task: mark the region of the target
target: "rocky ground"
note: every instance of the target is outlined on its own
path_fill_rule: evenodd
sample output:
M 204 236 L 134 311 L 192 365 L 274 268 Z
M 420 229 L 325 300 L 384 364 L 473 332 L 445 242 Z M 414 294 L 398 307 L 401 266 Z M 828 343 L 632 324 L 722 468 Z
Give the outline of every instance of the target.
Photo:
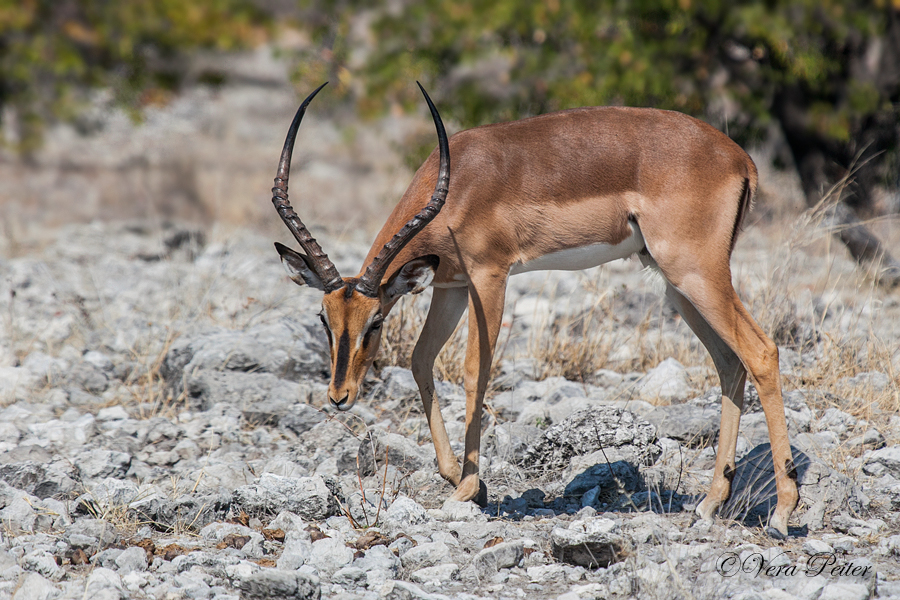
M 786 541 L 770 539 L 759 525 L 774 501 L 764 419 L 751 386 L 742 421 L 735 492 L 715 523 L 698 522 L 692 512 L 713 472 L 720 394 L 708 362 L 685 326 L 651 294 L 634 261 L 617 263 L 584 274 L 526 274 L 511 280 L 506 332 L 484 418 L 483 475 L 490 493 L 488 506 L 442 502 L 452 490 L 436 473 L 434 453 L 410 372 L 388 355 L 367 383 L 366 396 L 350 414 L 330 414 L 323 401 L 329 366 L 317 317 L 318 293 L 288 282 L 269 240 L 247 231 L 207 230 L 143 223 L 68 226 L 8 245 L 0 266 L 0 596 L 22 599 L 90 598 L 708 598 L 827 599 L 900 598 L 900 399 L 898 393 L 900 305 L 895 296 L 860 286 L 851 264 L 834 255 L 788 269 L 780 247 L 754 228 L 744 235 L 734 262 L 739 291 L 781 343 L 786 405 L 803 498 Z M 439 389 L 449 432 L 460 452 L 465 401 L 449 353 Z M 343 273 L 355 272 L 367 248 L 354 243 L 338 244 L 325 235 L 326 247 Z M 573 381 L 571 360 L 600 352 L 603 366 Z M 407 322 L 418 319 L 428 297 L 405 301 Z M 409 348 L 395 314 L 393 348 Z M 587 323 L 603 333 L 603 342 L 588 341 Z M 582 333 L 559 324 L 582 323 Z

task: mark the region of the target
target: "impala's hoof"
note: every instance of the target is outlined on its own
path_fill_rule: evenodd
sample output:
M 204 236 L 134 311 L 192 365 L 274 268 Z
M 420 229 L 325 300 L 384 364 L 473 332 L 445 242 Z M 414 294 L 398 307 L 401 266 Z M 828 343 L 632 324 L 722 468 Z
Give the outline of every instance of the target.
M 477 496 L 473 500 L 479 507 L 484 508 L 488 505 L 488 492 L 485 482 L 479 479 L 479 490 Z
M 461 502 L 472 501 L 478 502 L 478 499 L 483 493 L 486 500 L 486 488 L 483 483 L 479 479 L 477 475 L 469 475 L 462 480 L 450 498 L 452 500 Z
M 715 502 L 707 495 L 697 506 L 694 511 L 700 520 L 712 523 L 719 507 L 720 502 Z
M 778 540 L 786 540 L 788 535 L 787 528 L 787 522 L 783 519 L 779 519 L 777 513 L 769 519 L 769 525 L 766 529 L 766 534 L 773 539 Z

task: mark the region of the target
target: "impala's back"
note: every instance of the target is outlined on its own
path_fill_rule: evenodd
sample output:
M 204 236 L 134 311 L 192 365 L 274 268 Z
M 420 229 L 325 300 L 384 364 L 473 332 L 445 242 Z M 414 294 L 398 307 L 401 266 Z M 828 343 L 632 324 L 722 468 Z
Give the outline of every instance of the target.
M 435 282 L 451 286 L 460 274 L 459 253 L 447 231 L 453 231 L 473 261 L 488 255 L 495 261 L 500 253 L 513 273 L 534 268 L 584 268 L 601 263 L 575 257 L 568 266 L 565 255 L 543 267 L 538 258 L 571 249 L 599 245 L 595 254 L 609 260 L 634 252 L 642 243 L 640 227 L 658 220 L 683 232 L 684 237 L 699 244 L 731 242 L 742 205 L 755 192 L 758 172 L 746 152 L 720 131 L 683 113 L 651 109 L 602 107 L 563 111 L 514 122 L 483 126 L 455 134 L 449 139 L 454 175 L 444 210 L 411 242 L 397 262 L 400 267 L 406 259 L 440 248 L 441 265 Z M 411 185 L 392 213 L 389 224 L 406 221 L 421 209 L 435 183 L 438 155 L 436 150 L 418 171 Z M 395 233 L 388 224 L 376 239 L 372 252 Z M 483 227 L 483 223 L 503 223 L 503 227 Z

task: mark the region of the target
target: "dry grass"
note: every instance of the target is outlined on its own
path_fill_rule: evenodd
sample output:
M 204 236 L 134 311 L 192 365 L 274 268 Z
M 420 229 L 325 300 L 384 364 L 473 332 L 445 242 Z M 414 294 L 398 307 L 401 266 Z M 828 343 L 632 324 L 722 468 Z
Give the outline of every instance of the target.
M 430 302 L 430 295 L 423 295 L 404 298 L 398 303 L 387 320 L 377 363 L 378 367 L 388 366 L 411 367 L 411 356 L 420 332 L 425 322 Z M 435 362 L 435 372 L 437 379 L 459 384 L 463 382 L 466 339 L 465 314 L 456 329 Z

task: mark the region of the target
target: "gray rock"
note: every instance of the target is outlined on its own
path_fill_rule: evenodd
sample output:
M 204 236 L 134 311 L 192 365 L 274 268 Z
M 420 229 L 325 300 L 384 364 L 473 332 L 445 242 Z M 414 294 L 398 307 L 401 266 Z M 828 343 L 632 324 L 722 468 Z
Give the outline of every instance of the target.
M 382 381 L 373 392 L 374 397 L 391 400 L 407 400 L 418 399 L 419 394 L 419 390 L 411 371 L 409 369 L 398 367 L 386 367 L 382 369 L 379 377 Z
M 200 570 L 218 578 L 227 578 L 230 571 L 243 562 L 240 558 L 232 554 L 222 553 L 218 551 L 193 551 L 175 557 L 170 564 L 172 569 L 178 573 L 195 570 Z
M 150 494 L 146 496 L 140 496 L 128 506 L 134 514 L 143 520 L 157 524 L 158 526 L 174 528 L 189 525 L 195 528 L 201 528 L 213 522 L 224 520 L 232 504 L 232 495 L 223 491 L 219 493 L 201 494 L 185 494 L 173 499 L 167 495 L 159 494 Z
M 199 370 L 185 374 L 186 401 L 191 408 L 202 411 L 208 410 L 217 403 L 225 403 L 238 407 L 247 421 L 257 425 L 276 425 L 281 417 L 288 414 L 293 406 L 308 399 L 308 390 L 297 383 L 283 379 L 269 373 L 250 373 L 231 371 Z
M 380 586 L 379 592 L 382 598 L 386 600 L 445 600 L 447 597 L 441 594 L 432 594 L 425 591 L 412 583 L 398 580 L 394 580 L 386 582 Z
M 884 555 L 889 556 L 896 556 L 900 557 L 900 535 L 892 535 L 882 539 L 879 544 L 879 548 Z
M 24 491 L 15 489 L 4 482 L 0 480 L 0 522 L 4 523 L 14 532 L 30 532 L 34 530 L 36 518 L 34 506 L 38 499 Z
M 90 561 L 93 566 L 98 566 L 109 569 L 117 569 L 116 559 L 122 554 L 123 550 L 119 548 L 109 548 L 96 553 L 90 557 Z
M 900 478 L 900 446 L 892 446 L 873 451 L 864 455 L 864 464 L 863 468 L 865 472 L 878 476 L 886 472 L 897 478 Z
M 516 464 L 521 463 L 529 446 L 537 442 L 544 433 L 536 427 L 517 423 L 503 423 L 491 428 L 483 437 L 483 450 L 482 455 Z
M 375 524 L 382 521 L 388 507 L 388 498 L 386 498 L 386 492 L 376 489 L 366 489 L 364 494 L 358 490 L 346 497 L 345 509 L 349 511 L 351 517 L 362 526 L 367 526 Z
M 281 511 L 273 520 L 269 522 L 268 529 L 281 529 L 287 533 L 294 532 L 304 532 L 308 524 L 300 516 L 288 511 Z
M 326 415 L 321 411 L 308 404 L 294 404 L 289 411 L 279 418 L 278 423 L 279 429 L 292 432 L 296 435 L 300 435 L 305 433 L 326 419 Z
M 291 318 L 282 318 L 275 322 L 261 324 L 250 327 L 243 331 L 217 330 L 198 335 L 181 337 L 172 344 L 161 366 L 160 372 L 168 383 L 179 393 L 184 389 L 184 376 L 204 370 L 267 373 L 293 381 L 318 377 L 329 370 L 327 349 L 321 327 L 314 315 L 305 313 Z
M 76 483 L 70 475 L 74 473 L 64 471 L 60 464 L 56 462 L 45 465 L 29 461 L 0 465 L 0 479 L 15 488 L 23 490 L 30 494 L 42 499 L 68 493 L 75 489 Z
M 450 560 L 450 550 L 448 546 L 442 542 L 428 542 L 414 547 L 403 554 L 400 558 L 402 564 L 404 568 L 410 571 L 414 571 L 419 569 L 436 565 Z
M 262 570 L 242 580 L 239 585 L 244 597 L 248 599 L 267 600 L 271 599 L 310 600 L 318 600 L 321 596 L 321 586 L 317 577 L 305 573 L 270 570 Z
M 405 496 L 399 496 L 396 500 L 395 499 L 384 513 L 385 521 L 395 526 L 399 526 L 406 527 L 423 523 L 429 520 L 429 518 L 425 508 L 413 500 Z
M 823 554 L 828 554 L 833 552 L 833 548 L 828 544 L 820 540 L 812 539 L 808 539 L 803 543 L 802 548 L 803 551 L 810 555 Z
M 62 569 L 57 565 L 55 558 L 52 554 L 44 550 L 34 550 L 24 555 L 20 561 L 20 565 L 27 571 L 31 571 L 36 572 L 49 579 L 57 581 L 63 577 L 64 573 Z
M 21 431 L 15 424 L 8 422 L 0 422 L 0 443 L 15 447 L 18 443 L 21 437 Z
M 69 371 L 70 367 L 69 363 L 64 359 L 52 357 L 42 352 L 37 351 L 29 354 L 22 362 L 22 367 L 30 371 L 37 379 L 40 384 L 52 385 L 59 382 L 65 374 Z
M 36 378 L 28 369 L 21 367 L 8 367 L 0 366 L 0 404 L 4 405 L 19 400 L 26 400 L 30 393 L 31 388 L 36 382 Z
M 146 551 L 142 547 L 132 546 L 122 551 L 114 561 L 120 573 L 125 574 L 135 571 L 145 571 L 148 566 Z
M 427 443 L 420 446 L 408 437 L 393 433 L 373 433 L 370 440 L 368 436 L 359 441 L 358 459 L 360 474 L 364 477 L 374 474 L 376 470 L 376 465 L 383 466 L 385 462 L 385 450 L 387 450 L 387 463 L 403 472 L 413 472 L 426 467 L 433 467 L 436 461 L 433 444 Z
M 106 390 L 109 386 L 109 379 L 107 375 L 103 370 L 99 369 L 92 363 L 83 360 L 72 367 L 67 374 L 70 381 L 76 385 L 91 393 L 98 394 Z
M 575 413 L 589 409 L 597 404 L 596 400 L 586 397 L 583 394 L 579 396 L 569 396 L 561 399 L 557 402 L 552 404 L 548 402 L 534 402 L 525 406 L 516 420 L 516 424 L 526 426 L 545 428 L 551 425 L 560 423 Z
M 333 538 L 324 538 L 313 543 L 309 556 L 306 561 L 307 564 L 317 569 L 320 573 L 329 575 L 353 562 L 354 556 L 353 550 L 346 546 L 342 540 Z
M 386 572 L 392 577 L 396 577 L 399 573 L 401 566 L 401 561 L 388 547 L 381 545 L 377 545 L 372 547 L 366 551 L 364 556 L 355 560 L 352 565 L 366 572 L 375 571 L 382 571 Z M 408 541 L 410 541 L 406 538 L 399 538 Z
M 177 574 L 174 578 L 174 583 L 178 586 L 180 594 L 187 598 L 194 599 L 204 599 L 211 596 L 211 590 L 210 586 L 207 582 L 208 576 L 199 572 L 184 572 Z
M 232 490 L 247 485 L 255 483 L 257 479 L 245 461 L 235 461 L 228 463 L 222 463 L 206 466 L 190 473 L 187 479 L 198 482 L 196 492 L 214 492 Z
M 609 406 L 600 406 L 575 413 L 561 423 L 549 428 L 541 439 L 527 450 L 523 461 L 524 467 L 543 470 L 549 469 L 563 469 L 568 466 L 573 456 L 589 454 L 602 448 L 606 451 L 615 450 L 618 456 L 634 464 L 649 464 L 662 452 L 660 446 L 656 442 L 656 432 L 654 426 L 629 411 Z
M 644 416 L 651 424 L 655 425 L 659 436 L 678 440 L 692 447 L 705 447 L 713 444 L 718 437 L 720 422 L 720 410 L 714 407 L 700 406 L 689 404 L 677 404 L 665 406 L 659 406 Z
M 22 579 L 21 584 L 12 596 L 12 600 L 52 600 L 59 597 L 61 593 L 59 589 L 51 582 L 37 573 L 29 573 Z
M 113 478 L 124 478 L 131 464 L 132 457 L 129 453 L 98 449 L 83 453 L 76 458 L 74 462 L 79 474 L 82 479 Z
M 879 449 L 885 446 L 886 441 L 883 435 L 876 429 L 872 428 L 866 430 L 863 435 L 854 437 L 847 440 L 846 445 L 849 449 L 857 449 L 867 447 Z
M 283 551 L 276 564 L 278 569 L 285 570 L 295 570 L 302 566 L 310 557 L 312 550 L 312 544 L 310 536 L 307 531 L 299 530 L 287 531 L 285 538 Z
M 119 538 L 119 534 L 113 525 L 103 520 L 82 518 L 75 521 L 65 529 L 63 539 L 72 547 L 87 550 L 91 549 L 95 550 L 109 546 L 117 542 Z
M 357 460 L 360 443 L 356 435 L 343 424 L 333 420 L 319 423 L 306 432 L 300 435 L 296 451 L 300 456 L 307 457 L 311 460 L 311 466 L 316 469 L 323 469 L 323 462 L 328 461 L 333 464 L 338 474 L 344 473 L 357 474 Z M 329 472 L 319 474 L 334 474 Z
M 858 421 L 855 417 L 836 408 L 832 407 L 825 410 L 823 414 L 819 419 L 817 425 L 820 430 L 825 431 L 830 431 L 840 436 L 846 434 L 848 430 L 854 428 Z
M 838 554 L 848 554 L 854 552 L 859 541 L 856 537 L 847 535 L 837 534 L 827 534 L 823 536 L 823 541 L 831 545 Z
M 839 381 L 839 385 L 855 388 L 860 388 L 861 391 L 883 392 L 891 383 L 891 379 L 887 374 L 875 371 L 861 373 L 853 377 L 844 378 Z
M 364 585 L 367 579 L 367 576 L 365 571 L 359 568 L 352 566 L 341 568 L 335 571 L 331 578 L 332 583 L 344 586 L 351 586 Z
M 571 523 L 568 528 L 556 527 L 551 531 L 550 537 L 552 554 L 559 561 L 590 568 L 606 567 L 623 559 L 624 539 L 617 533 L 618 525 L 612 520 L 601 517 L 594 517 L 583 520 L 577 520 Z
M 84 598 L 90 598 L 93 600 L 123 600 L 127 598 L 127 593 L 118 574 L 109 568 L 99 567 L 94 569 L 88 578 L 84 594 Z
M 482 550 L 477 554 L 473 560 L 473 564 L 478 581 L 485 581 L 492 577 L 502 568 L 509 568 L 517 565 L 524 556 L 524 541 L 503 542 Z
M 92 414 L 85 414 L 73 420 L 65 420 L 55 419 L 43 422 L 31 423 L 27 428 L 32 435 L 57 447 L 74 447 L 86 444 L 96 434 L 95 419 Z
M 113 361 L 105 354 L 95 350 L 91 350 L 84 353 L 82 360 L 99 370 L 105 373 L 112 373 L 115 368 Z
M 487 517 L 474 502 L 461 502 L 449 499 L 443 503 L 440 510 L 439 519 L 443 521 L 486 521 Z
M 443 564 L 427 567 L 414 571 L 410 574 L 410 578 L 416 582 L 426 584 L 439 584 L 454 580 L 457 576 L 459 572 L 459 565 L 452 563 Z
M 837 582 L 827 584 L 823 589 L 821 595 L 818 596 L 818 600 L 869 600 L 871 597 L 869 590 L 866 585 L 857 583 L 837 581 Z
M 120 405 L 116 405 L 101 409 L 97 412 L 96 419 L 99 422 L 115 421 L 129 419 L 130 416 L 126 409 Z
M 323 520 L 330 516 L 339 514 L 339 508 L 335 495 L 335 490 L 330 489 L 325 479 L 319 476 L 296 478 L 278 476 L 270 473 L 262 475 L 255 484 L 239 487 L 234 493 L 234 502 L 250 513 L 263 514 L 276 514 L 282 511 L 288 511 L 310 520 Z
M 214 543 L 222 542 L 229 535 L 252 537 L 254 535 L 261 535 L 249 527 L 234 523 L 220 523 L 212 523 L 202 528 L 199 533 L 201 537 Z
M 638 382 L 637 389 L 640 399 L 655 404 L 667 404 L 688 398 L 690 391 L 689 377 L 683 365 L 673 358 L 667 358 L 654 368 L 650 370 L 642 380 Z
M 492 383 L 497 389 L 506 390 L 510 390 L 516 388 L 524 382 L 535 379 L 537 375 L 537 365 L 535 360 L 531 358 L 521 358 L 513 360 L 504 360 L 500 361 L 499 370 L 499 374 L 493 378 Z

